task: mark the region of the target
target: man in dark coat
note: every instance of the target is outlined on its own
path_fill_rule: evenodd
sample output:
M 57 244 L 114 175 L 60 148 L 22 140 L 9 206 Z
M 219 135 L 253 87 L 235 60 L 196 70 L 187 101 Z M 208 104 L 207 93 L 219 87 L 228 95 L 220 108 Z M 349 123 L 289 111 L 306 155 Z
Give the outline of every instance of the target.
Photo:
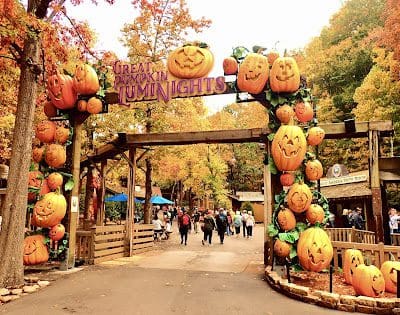
M 222 207 L 219 211 L 219 214 L 217 214 L 216 218 L 215 218 L 218 231 L 218 234 L 220 238 L 220 243 L 223 244 L 224 240 L 224 236 L 227 229 L 228 221 L 228 220 L 223 208 Z

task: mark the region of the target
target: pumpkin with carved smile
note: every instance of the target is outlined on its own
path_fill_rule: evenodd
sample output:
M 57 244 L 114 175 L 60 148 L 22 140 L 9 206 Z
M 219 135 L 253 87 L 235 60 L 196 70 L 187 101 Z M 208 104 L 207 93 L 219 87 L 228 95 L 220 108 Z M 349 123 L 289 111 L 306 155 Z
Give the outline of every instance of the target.
M 45 160 L 48 165 L 55 168 L 59 168 L 63 166 L 65 164 L 66 160 L 66 152 L 65 147 L 59 144 L 53 144 L 55 143 L 48 145 L 45 155 Z
M 311 159 L 313 160 L 308 160 L 305 167 L 305 173 L 308 180 L 313 181 L 319 180 L 322 177 L 323 173 L 323 169 L 322 165 L 320 161 L 316 159 Z
M 383 277 L 382 273 L 377 267 L 373 265 L 367 266 L 364 264 L 360 264 L 355 270 L 352 279 L 352 284 L 356 294 L 358 295 L 362 295 L 370 297 L 378 297 L 382 296 L 385 291 L 385 281 Z
M 73 86 L 76 92 L 83 95 L 87 95 L 94 94 L 98 91 L 100 87 L 98 77 L 96 72 L 93 67 L 88 64 L 80 64 L 76 66 L 73 81 Z
M 57 73 L 49 77 L 47 81 L 47 90 L 51 100 L 52 104 L 59 109 L 65 110 L 66 109 L 70 109 L 74 107 L 77 99 L 77 94 L 73 87 L 73 79 L 68 75 L 64 75 L 57 72 Z
M 320 223 L 321 225 L 323 222 L 325 217 L 325 213 L 323 209 L 320 205 L 316 204 L 311 204 L 306 211 L 306 218 L 309 223 L 312 224 Z
M 271 151 L 273 159 L 278 170 L 283 171 L 293 171 L 297 169 L 302 163 L 306 153 L 307 147 L 306 139 L 302 130 L 299 126 L 285 125 L 281 125 L 276 133 L 272 142 Z
M 36 127 L 35 130 L 35 134 L 36 136 L 41 142 L 46 143 L 52 143 L 54 140 L 55 135 L 56 131 L 56 124 L 52 121 L 46 120 L 42 120 L 44 121 L 39 122 Z
M 49 257 L 48 249 L 45 244 L 45 238 L 42 234 L 35 235 L 29 236 L 24 239 L 23 260 L 24 265 L 33 265 L 43 263 L 48 261 Z
M 400 262 L 398 261 L 386 261 L 382 264 L 380 269 L 383 275 L 385 282 L 385 291 L 393 293 L 397 293 L 397 271 L 400 270 Z
M 315 146 L 321 144 L 325 136 L 325 131 L 321 128 L 317 126 L 316 126 L 309 128 L 307 135 L 307 143 L 312 146 Z
M 343 271 L 345 282 L 349 284 L 352 284 L 352 280 L 355 270 L 359 265 L 364 264 L 364 259 L 360 250 L 354 249 L 348 249 L 344 252 L 343 265 Z
M 300 75 L 298 67 L 296 62 L 294 58 L 290 57 L 278 57 L 274 62 L 271 69 L 270 76 L 270 84 L 271 90 L 278 93 L 281 92 L 287 92 L 291 93 L 297 91 L 300 85 Z
M 36 226 L 41 227 L 52 227 L 60 223 L 66 214 L 67 204 L 65 197 L 61 194 L 54 192 L 50 192 L 45 194 L 43 198 L 36 202 L 33 211 L 33 215 Z
M 287 196 L 287 202 L 289 207 L 293 212 L 297 213 L 301 213 L 305 211 L 311 205 L 312 199 L 312 194 L 309 187 L 306 184 L 302 183 L 294 183 L 289 190 Z
M 331 261 L 333 257 L 333 248 L 331 242 L 327 233 L 322 229 L 318 227 L 310 227 L 301 233 L 297 245 L 297 253 L 299 258 L 299 262 L 302 267 L 306 270 L 310 271 L 319 272 L 329 267 Z
M 253 94 L 258 94 L 262 92 L 267 82 L 269 75 L 269 67 L 268 58 L 260 54 L 254 53 L 249 53 L 245 58 L 239 67 L 237 78 L 237 84 L 240 91 L 244 91 Z

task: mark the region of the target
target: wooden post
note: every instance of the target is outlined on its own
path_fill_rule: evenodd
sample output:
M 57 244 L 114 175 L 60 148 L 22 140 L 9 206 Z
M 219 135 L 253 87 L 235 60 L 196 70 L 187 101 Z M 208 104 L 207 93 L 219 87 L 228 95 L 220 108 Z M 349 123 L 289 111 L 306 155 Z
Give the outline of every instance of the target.
M 66 257 L 66 261 L 62 264 L 61 264 L 60 268 L 65 270 L 74 267 L 75 263 L 76 234 L 79 215 L 79 195 L 80 167 L 81 143 L 81 135 L 83 127 L 81 122 L 73 122 L 74 131 L 72 145 L 72 174 L 74 182 L 74 186 L 72 190 L 68 207 L 67 211 L 68 219 L 66 230 L 69 235 L 69 245 Z
M 383 220 L 382 213 L 382 205 L 381 192 L 379 172 L 379 139 L 377 130 L 369 130 L 369 159 L 370 179 L 370 183 L 372 194 L 372 208 L 375 221 L 375 229 L 377 238 L 377 242 L 384 242 Z
M 272 239 L 268 236 L 267 227 L 272 221 L 274 188 L 272 184 L 271 175 L 270 169 L 268 164 L 264 164 L 264 265 L 271 265 L 273 260 L 272 257 L 273 254 L 272 251 L 273 248 Z M 266 155 L 267 153 L 268 158 L 270 154 L 271 144 L 268 140 L 265 145 Z
M 127 220 L 126 218 L 127 226 L 127 236 L 129 240 L 129 257 L 132 256 L 132 247 L 133 233 L 133 229 L 135 209 L 135 201 L 134 203 L 135 195 L 135 183 L 136 153 L 136 148 L 134 147 L 129 149 L 129 159 L 131 163 L 129 163 L 129 167 L 130 167 L 129 171 L 128 182 L 128 197 Z
M 106 174 L 107 160 L 103 160 L 102 162 L 101 160 L 101 172 L 100 176 L 101 180 L 101 185 L 98 197 L 98 209 L 97 220 L 96 225 L 100 226 L 104 225 L 105 213 L 105 202 L 104 202 L 106 190 L 106 179 L 105 181 Z
M 84 217 L 83 226 L 84 230 L 88 230 L 91 226 L 91 211 L 93 211 L 93 189 L 92 185 L 93 177 L 93 168 L 94 167 L 90 166 L 88 168 L 88 172 L 86 178 L 86 183 L 85 200 Z

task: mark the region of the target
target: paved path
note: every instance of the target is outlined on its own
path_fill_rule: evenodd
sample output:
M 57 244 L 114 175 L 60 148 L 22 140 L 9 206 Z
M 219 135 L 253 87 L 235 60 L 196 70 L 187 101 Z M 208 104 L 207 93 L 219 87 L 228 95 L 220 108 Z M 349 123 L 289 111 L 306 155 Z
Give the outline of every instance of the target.
M 214 246 L 201 246 L 201 234 L 190 234 L 187 246 L 181 245 L 175 232 L 170 240 L 159 243 L 154 251 L 93 266 L 86 267 L 81 271 L 63 276 L 44 289 L 0 307 L 0 314 L 46 315 L 69 314 L 124 314 L 147 314 L 151 315 L 164 314 L 210 314 L 214 315 L 225 314 L 257 315 L 270 314 L 278 315 L 289 314 L 345 314 L 292 300 L 272 290 L 263 279 L 263 226 L 257 226 L 254 239 L 250 240 L 235 236 L 227 238 L 224 244 L 220 245 L 215 233 Z

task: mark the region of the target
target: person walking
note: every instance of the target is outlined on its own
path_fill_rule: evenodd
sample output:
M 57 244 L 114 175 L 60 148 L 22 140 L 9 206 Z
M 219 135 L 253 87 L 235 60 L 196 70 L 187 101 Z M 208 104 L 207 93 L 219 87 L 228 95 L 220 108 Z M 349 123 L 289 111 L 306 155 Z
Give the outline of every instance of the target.
M 247 229 L 246 225 L 246 221 L 248 217 L 247 211 L 245 210 L 243 210 L 242 213 L 242 219 L 243 233 L 243 237 L 246 238 L 246 233 Z
M 251 211 L 249 211 L 248 214 L 246 221 L 247 237 L 248 239 L 252 239 L 253 230 L 254 224 L 255 226 L 255 221 L 254 216 L 253 216 Z
M 219 214 L 215 217 L 218 233 L 218 234 L 220 238 L 220 244 L 223 244 L 224 240 L 225 233 L 227 228 L 228 222 L 226 214 L 224 214 L 224 211 L 222 207 L 219 211 Z
M 194 229 L 194 231 L 197 235 L 198 232 L 198 228 L 200 219 L 200 214 L 197 209 L 195 209 L 193 214 L 192 217 Z
M 181 238 L 181 244 L 187 245 L 188 233 L 191 223 L 191 219 L 184 208 L 182 208 L 182 215 L 178 217 L 178 225 Z
M 212 243 L 212 239 L 213 231 L 215 229 L 216 225 L 214 218 L 212 214 L 213 214 L 212 210 L 209 210 L 204 216 L 203 223 L 203 227 L 202 227 L 204 235 L 203 236 L 202 245 L 206 245 L 204 244 L 207 243 L 208 240 L 208 243 L 211 247 Z
M 233 223 L 235 230 L 236 238 L 238 238 L 240 233 L 240 229 L 242 225 L 242 217 L 240 213 L 240 211 L 236 211 L 236 213 L 233 218 Z
M 227 212 L 226 214 L 227 218 L 227 223 L 228 221 L 226 232 L 228 237 L 229 236 L 233 234 L 233 229 L 232 231 L 231 227 L 233 223 L 232 217 L 230 213 L 231 212 Z
M 352 216 L 352 221 L 355 228 L 360 230 L 364 230 L 365 227 L 364 224 L 365 223 L 363 218 L 362 215 L 362 209 L 358 207 L 357 206 L 356 211 Z
M 400 216 L 397 214 L 397 210 L 395 208 L 391 208 L 389 211 L 389 224 L 390 234 L 397 233 L 399 232 L 398 227 L 398 221 L 400 220 Z

